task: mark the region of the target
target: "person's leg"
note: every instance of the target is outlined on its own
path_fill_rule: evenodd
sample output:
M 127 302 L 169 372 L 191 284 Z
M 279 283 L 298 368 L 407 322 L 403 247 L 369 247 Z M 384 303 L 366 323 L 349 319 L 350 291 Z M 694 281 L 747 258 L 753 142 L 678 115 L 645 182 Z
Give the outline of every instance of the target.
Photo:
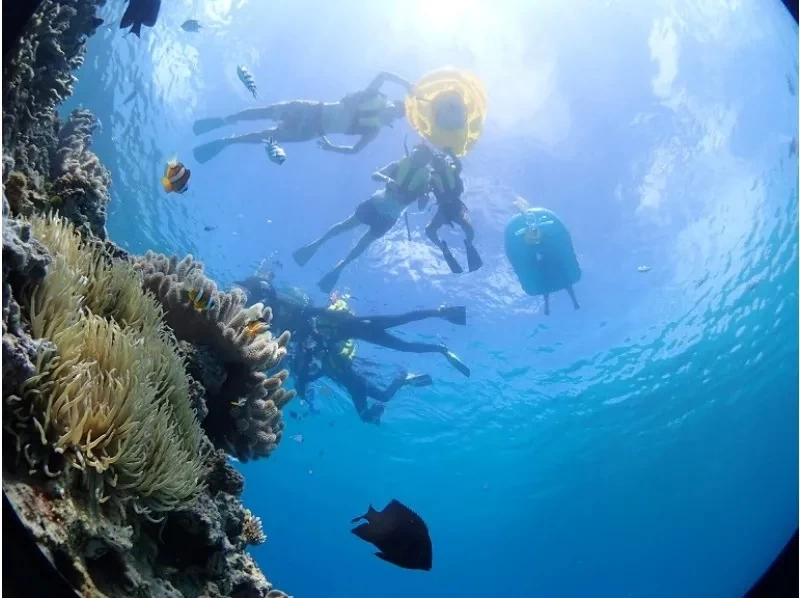
M 440 204 L 436 213 L 431 221 L 428 225 L 425 230 L 427 236 L 441 251 L 446 262 L 452 273 L 462 273 L 463 269 L 453 256 L 446 242 L 442 240 L 438 237 L 438 231 L 443 225 L 447 223 L 447 219 L 444 213 L 444 208 Z
M 391 400 L 398 391 L 405 386 L 410 385 L 417 387 L 428 386 L 432 384 L 432 380 L 430 376 L 425 374 L 419 375 L 408 374 L 403 376 L 396 377 L 386 389 L 379 389 L 375 384 L 368 383 L 368 396 L 380 402 L 385 403 Z
M 300 266 L 304 266 L 313 256 L 322 244 L 334 237 L 353 229 L 362 224 L 354 213 L 346 219 L 334 225 L 318 239 L 297 250 L 292 254 L 294 259 Z
M 437 309 L 419 310 L 410 311 L 402 314 L 392 315 L 360 316 L 355 316 L 356 320 L 365 324 L 382 329 L 392 328 L 413 322 L 433 318 L 441 318 L 459 325 L 466 325 L 466 308 L 462 306 L 454 306 L 452 307 L 442 307 Z
M 194 158 L 201 164 L 209 161 L 215 157 L 224 149 L 232 145 L 239 144 L 261 144 L 269 138 L 278 135 L 279 128 L 272 128 L 258 132 L 240 135 L 235 135 L 214 140 L 198 146 L 193 149 Z
M 430 343 L 406 341 L 376 326 L 371 326 L 367 325 L 358 327 L 359 334 L 357 338 L 387 348 L 403 352 L 420 353 L 439 353 L 446 357 L 449 363 L 463 374 L 468 377 L 470 376 L 470 370 L 463 362 L 443 344 L 434 344 Z
M 329 272 L 319 281 L 318 286 L 323 292 L 330 293 L 337 283 L 339 277 L 346 266 L 364 253 L 371 243 L 380 238 L 371 229 L 362 236 L 346 257 L 335 265 L 333 269 Z
M 580 306 L 576 298 L 576 297 L 573 286 L 571 285 L 567 285 L 565 290 L 566 290 L 571 300 L 572 300 L 573 306 L 575 310 L 579 310 Z
M 468 271 L 473 272 L 477 270 L 484 264 L 473 243 L 475 235 L 474 230 L 471 224 L 466 207 L 461 203 L 461 211 L 459 215 L 458 223 L 464 232 L 465 236 L 465 247 L 467 255 Z

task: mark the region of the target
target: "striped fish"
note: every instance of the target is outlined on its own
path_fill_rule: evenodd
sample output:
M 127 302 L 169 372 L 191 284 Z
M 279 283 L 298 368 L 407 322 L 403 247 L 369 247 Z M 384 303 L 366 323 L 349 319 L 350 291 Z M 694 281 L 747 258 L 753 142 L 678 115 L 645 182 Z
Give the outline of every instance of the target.
M 239 78 L 245 86 L 252 94 L 254 98 L 258 98 L 257 92 L 257 88 L 254 77 L 244 65 L 238 65 L 237 70 L 237 74 Z
M 188 189 L 188 183 L 191 173 L 191 171 L 175 158 L 172 158 L 167 164 L 164 175 L 161 180 L 163 188 L 167 193 L 174 192 L 182 194 Z
M 270 161 L 276 164 L 281 165 L 285 161 L 286 157 L 285 152 L 281 146 L 277 144 L 276 140 L 271 137 L 264 141 L 265 149 Z

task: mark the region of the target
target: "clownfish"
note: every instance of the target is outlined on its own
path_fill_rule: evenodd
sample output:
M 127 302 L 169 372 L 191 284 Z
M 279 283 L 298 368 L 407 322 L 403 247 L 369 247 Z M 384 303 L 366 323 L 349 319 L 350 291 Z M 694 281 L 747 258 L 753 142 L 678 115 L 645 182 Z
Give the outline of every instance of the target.
M 189 290 L 189 298 L 195 309 L 201 310 L 212 309 L 215 305 L 215 301 L 213 297 L 202 290 Z
M 177 161 L 177 158 L 172 158 L 167 164 L 163 178 L 161 180 L 164 189 L 167 193 L 174 192 L 181 194 L 185 192 L 188 188 L 188 181 L 192 172 L 181 163 Z
M 247 336 L 251 338 L 257 335 L 267 331 L 269 327 L 267 322 L 265 318 L 261 317 L 250 322 L 246 325 L 246 332 Z

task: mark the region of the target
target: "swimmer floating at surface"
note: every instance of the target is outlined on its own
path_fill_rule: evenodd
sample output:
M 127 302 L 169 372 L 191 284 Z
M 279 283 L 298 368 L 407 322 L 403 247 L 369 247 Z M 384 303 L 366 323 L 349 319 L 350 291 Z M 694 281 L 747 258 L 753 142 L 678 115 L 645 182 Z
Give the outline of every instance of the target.
M 206 133 L 221 127 L 244 121 L 257 120 L 276 120 L 277 125 L 264 131 L 218 139 L 194 148 L 195 159 L 201 163 L 208 162 L 228 146 L 235 144 L 260 144 L 271 137 L 278 143 L 298 143 L 319 139 L 320 149 L 347 154 L 358 153 L 376 139 L 382 128 L 405 116 L 405 106 L 403 100 L 390 101 L 380 90 L 384 83 L 393 82 L 410 91 L 412 87 L 411 83 L 394 74 L 382 72 L 364 90 L 348 94 L 336 102 L 297 100 L 278 102 L 262 108 L 253 108 L 222 118 L 207 118 L 196 121 L 193 128 L 195 135 Z M 361 137 L 353 146 L 332 144 L 326 135 L 339 134 Z
M 425 197 L 429 191 L 430 173 L 427 166 L 433 155 L 432 151 L 426 144 L 418 144 L 409 155 L 382 168 L 372 175 L 373 180 L 384 182 L 385 188 L 377 191 L 367 200 L 361 203 L 353 214 L 343 221 L 330 228 L 322 237 L 294 252 L 293 257 L 300 266 L 304 266 L 324 243 L 334 237 L 365 224 L 368 229 L 346 257 L 321 279 L 318 285 L 323 292 L 330 293 L 338 282 L 339 277 L 346 266 L 358 257 L 375 241 L 381 238 L 391 229 L 407 207 L 412 203 Z
M 458 224 L 464 232 L 468 271 L 473 272 L 479 269 L 483 263 L 473 244 L 474 236 L 474 230 L 470 222 L 468 210 L 461 198 L 464 188 L 461 176 L 462 167 L 461 161 L 449 150 L 446 155 L 437 153 L 432 160 L 431 189 L 438 204 L 438 208 L 433 218 L 426 228 L 426 233 L 429 239 L 440 248 L 452 273 L 462 273 L 463 269 L 453 256 L 446 242 L 438 238 L 437 231 L 444 225 Z

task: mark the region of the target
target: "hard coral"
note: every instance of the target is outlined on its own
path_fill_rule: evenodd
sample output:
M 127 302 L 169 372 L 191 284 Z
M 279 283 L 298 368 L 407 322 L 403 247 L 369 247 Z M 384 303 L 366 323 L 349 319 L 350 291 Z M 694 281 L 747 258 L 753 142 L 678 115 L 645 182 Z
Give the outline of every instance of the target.
M 38 433 L 30 439 L 25 452 L 30 465 L 51 475 L 48 449 L 63 457 L 70 469 L 77 470 L 92 499 L 103 503 L 109 495 L 124 504 L 130 501 L 138 512 L 159 512 L 179 508 L 191 502 L 198 495 L 202 471 L 201 430 L 189 404 L 187 378 L 173 340 L 161 321 L 160 305 L 142 290 L 131 265 L 111 260 L 98 246 L 83 242 L 74 227 L 60 218 L 33 218 L 32 230 L 54 257 L 47 274 L 26 299 L 32 337 L 51 341 L 57 351 L 39 354 L 36 364 L 37 375 L 26 382 L 23 395 L 12 400 L 12 419 L 20 430 L 32 425 Z

